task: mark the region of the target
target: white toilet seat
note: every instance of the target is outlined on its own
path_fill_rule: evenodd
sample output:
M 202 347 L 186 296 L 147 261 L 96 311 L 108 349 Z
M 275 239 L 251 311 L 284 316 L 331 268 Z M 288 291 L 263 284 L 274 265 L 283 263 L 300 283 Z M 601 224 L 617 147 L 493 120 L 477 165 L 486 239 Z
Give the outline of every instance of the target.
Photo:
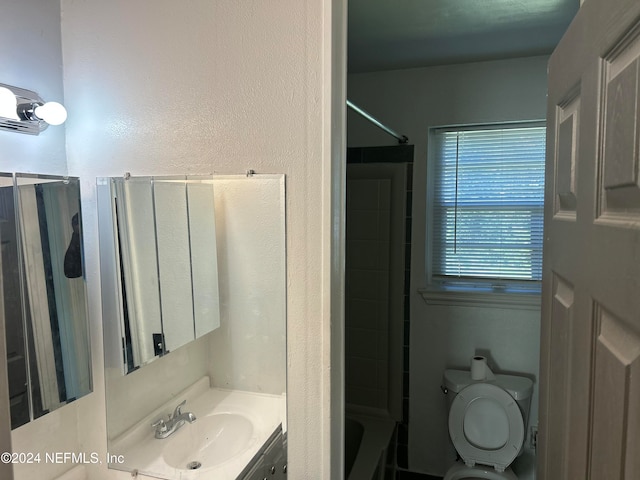
M 447 472 L 443 480 L 471 480 L 475 479 L 490 480 L 518 480 L 517 477 L 509 467 L 503 472 L 499 472 L 492 468 L 476 466 L 474 467 L 469 467 L 462 463 L 457 462 Z
M 515 400 L 502 388 L 490 383 L 475 383 L 461 390 L 456 396 L 451 406 L 449 417 L 449 431 L 451 439 L 459 455 L 469 467 L 479 464 L 493 466 L 497 472 L 502 472 L 510 465 L 520 452 L 524 439 L 524 424 L 521 412 Z M 474 479 L 473 474 L 467 476 Z M 493 477 L 476 477 L 480 478 L 495 478 Z

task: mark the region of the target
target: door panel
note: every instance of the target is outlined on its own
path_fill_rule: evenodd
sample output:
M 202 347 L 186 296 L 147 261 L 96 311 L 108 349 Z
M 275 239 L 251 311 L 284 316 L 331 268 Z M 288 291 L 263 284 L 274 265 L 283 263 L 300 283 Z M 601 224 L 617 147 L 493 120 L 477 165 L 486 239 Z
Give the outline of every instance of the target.
M 571 373 L 570 358 L 570 344 L 574 310 L 574 289 L 572 285 L 555 275 L 553 288 L 554 292 L 551 321 L 551 362 L 555 368 L 550 372 L 548 382 L 551 387 L 549 391 L 549 402 L 556 407 L 549 414 L 549 437 L 554 443 L 553 448 L 549 449 L 548 465 L 554 471 L 565 472 L 566 466 L 565 462 L 567 441 L 569 407 L 566 394 L 563 386 L 567 385 Z
M 620 44 L 615 46 L 606 60 L 605 72 L 604 143 L 601 167 L 603 171 L 601 188 L 600 217 L 628 225 L 640 221 L 640 189 L 638 174 L 639 159 L 638 152 L 638 127 L 640 52 L 640 31 L 636 30 L 634 39 L 630 41 L 628 36 L 624 37 Z
M 640 478 L 640 266 L 640 5 L 637 0 L 586 0 L 567 33 L 550 59 L 549 78 L 544 264 L 543 275 L 539 451 L 538 472 L 542 480 L 609 479 L 636 480 Z
M 628 450 L 627 428 L 631 435 L 638 435 L 637 413 L 640 402 L 640 335 L 622 321 L 598 305 L 595 310 L 598 334 L 596 344 L 594 370 L 593 437 L 591 465 L 592 478 L 640 478 L 640 471 L 633 465 L 629 466 L 635 471 L 627 470 L 627 476 L 621 476 L 625 470 L 626 456 L 637 457 L 637 450 Z M 633 416 L 636 420 L 635 426 L 632 420 Z
M 557 168 L 555 190 L 555 215 L 564 217 L 568 220 L 575 220 L 577 204 L 577 167 L 576 163 L 577 155 L 577 138 L 579 130 L 580 101 L 579 90 L 569 93 L 569 98 L 557 107 L 557 121 L 558 125 L 557 138 Z

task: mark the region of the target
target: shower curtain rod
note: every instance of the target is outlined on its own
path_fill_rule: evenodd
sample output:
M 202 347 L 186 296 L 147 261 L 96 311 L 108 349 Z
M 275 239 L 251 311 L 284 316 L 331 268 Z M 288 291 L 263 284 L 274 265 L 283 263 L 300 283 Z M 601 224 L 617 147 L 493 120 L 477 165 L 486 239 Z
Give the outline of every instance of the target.
M 408 143 L 409 139 L 404 135 L 399 134 L 390 128 L 386 126 L 366 111 L 357 106 L 347 99 L 346 102 L 347 106 L 363 117 L 368 120 L 376 126 L 383 130 L 390 135 L 394 137 L 398 140 L 400 144 L 404 144 Z

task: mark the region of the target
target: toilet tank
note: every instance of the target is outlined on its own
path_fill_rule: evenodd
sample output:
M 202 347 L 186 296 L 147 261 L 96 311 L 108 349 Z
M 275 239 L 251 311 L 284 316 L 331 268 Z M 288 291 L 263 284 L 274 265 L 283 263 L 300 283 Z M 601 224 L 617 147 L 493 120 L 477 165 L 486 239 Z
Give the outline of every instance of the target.
M 455 397 L 461 390 L 470 385 L 476 383 L 492 383 L 508 392 L 514 399 L 518 405 L 522 414 L 525 430 L 525 436 L 528 431 L 529 417 L 533 387 L 533 380 L 522 376 L 495 374 L 495 379 L 487 380 L 472 380 L 470 371 L 449 369 L 444 371 L 443 380 L 443 386 L 447 394 L 448 412 Z

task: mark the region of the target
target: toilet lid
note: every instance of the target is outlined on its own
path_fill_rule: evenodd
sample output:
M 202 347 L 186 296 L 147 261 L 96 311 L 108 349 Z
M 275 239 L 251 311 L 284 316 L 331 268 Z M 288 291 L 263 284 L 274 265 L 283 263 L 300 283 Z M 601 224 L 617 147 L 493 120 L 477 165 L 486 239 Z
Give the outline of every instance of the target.
M 473 465 L 477 463 L 494 466 L 498 471 L 502 471 L 511 464 L 520 451 L 524 438 L 524 426 L 521 412 L 515 400 L 503 389 L 493 384 L 487 383 L 477 383 L 462 389 L 456 396 L 452 403 L 449 416 L 449 428 L 450 436 L 458 453 L 467 465 Z

